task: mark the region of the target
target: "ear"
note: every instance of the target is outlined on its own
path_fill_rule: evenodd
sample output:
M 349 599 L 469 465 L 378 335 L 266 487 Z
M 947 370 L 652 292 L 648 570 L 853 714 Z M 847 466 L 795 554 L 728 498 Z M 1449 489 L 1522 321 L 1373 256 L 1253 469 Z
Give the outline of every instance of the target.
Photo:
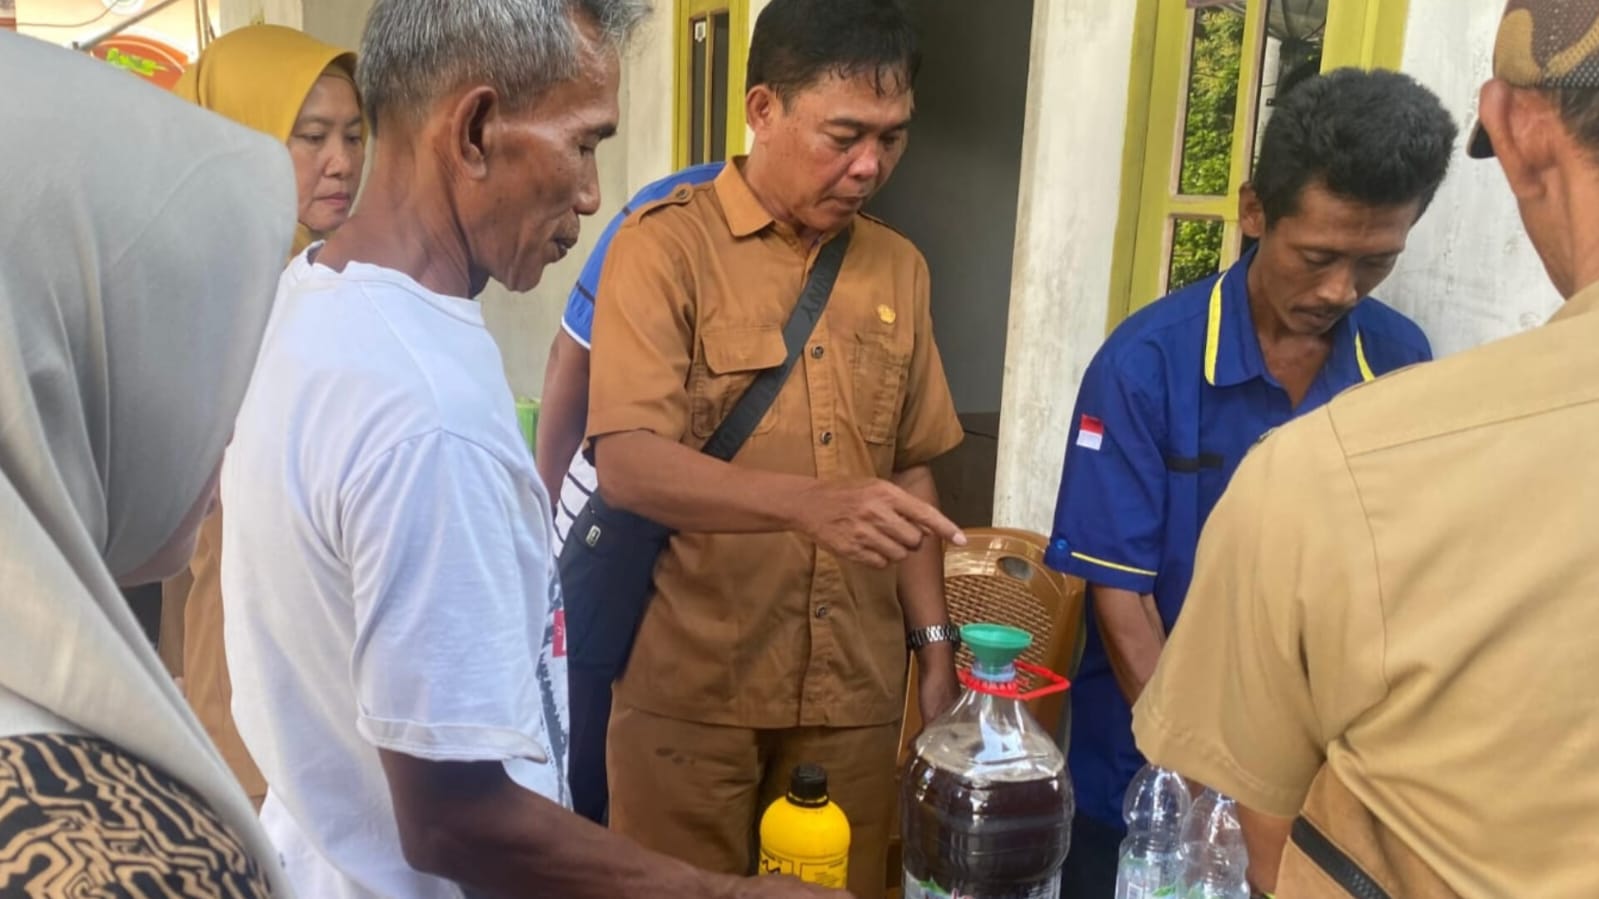
M 1239 223 L 1242 233 L 1248 237 L 1257 240 L 1263 237 L 1267 229 L 1265 210 L 1251 181 L 1241 186 L 1239 200 Z
M 486 176 L 492 136 L 492 125 L 503 109 L 496 90 L 488 85 L 480 85 L 458 96 L 452 104 L 449 122 L 450 151 L 453 159 L 469 177 L 480 179 Z
M 758 141 L 771 130 L 782 111 L 782 101 L 769 86 L 762 84 L 751 88 L 746 95 L 746 122 Z
M 1495 155 L 1515 196 L 1523 200 L 1538 196 L 1544 191 L 1543 174 L 1556 162 L 1555 141 L 1562 127 L 1549 101 L 1531 91 L 1518 91 L 1498 78 L 1484 84 L 1479 97 L 1479 118 L 1493 144 Z

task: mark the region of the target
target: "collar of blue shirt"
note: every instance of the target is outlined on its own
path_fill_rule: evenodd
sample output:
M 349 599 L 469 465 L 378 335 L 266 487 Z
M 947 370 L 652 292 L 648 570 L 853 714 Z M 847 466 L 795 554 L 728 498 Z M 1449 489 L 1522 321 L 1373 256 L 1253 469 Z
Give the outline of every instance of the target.
M 1252 247 L 1231 267 L 1216 277 L 1210 294 L 1204 360 L 1206 382 L 1212 386 L 1231 387 L 1259 377 L 1275 383 L 1268 371 L 1253 323 L 1248 294 L 1247 273 L 1257 251 Z M 1372 380 L 1375 376 L 1367 360 L 1358 320 L 1365 302 L 1365 297 L 1333 330 L 1333 350 L 1327 364 L 1342 383 Z

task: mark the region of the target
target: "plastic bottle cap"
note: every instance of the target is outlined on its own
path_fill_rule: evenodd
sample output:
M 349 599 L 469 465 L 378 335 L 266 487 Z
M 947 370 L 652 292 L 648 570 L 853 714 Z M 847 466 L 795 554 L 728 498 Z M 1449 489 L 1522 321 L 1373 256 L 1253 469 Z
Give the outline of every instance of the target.
M 827 774 L 823 768 L 814 764 L 800 764 L 793 769 L 788 792 L 788 799 L 798 805 L 806 807 L 821 807 L 829 802 Z
M 977 662 L 977 668 L 997 672 L 1011 667 L 1015 661 L 1033 642 L 1032 635 L 1027 631 L 1013 627 L 989 623 L 962 625 L 961 634 L 963 644 L 970 648 Z

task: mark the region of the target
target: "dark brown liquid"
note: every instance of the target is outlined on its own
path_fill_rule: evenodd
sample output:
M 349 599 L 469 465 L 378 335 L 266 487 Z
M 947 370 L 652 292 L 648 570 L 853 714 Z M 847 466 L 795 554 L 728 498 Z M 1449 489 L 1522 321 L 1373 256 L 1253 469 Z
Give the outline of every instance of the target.
M 914 757 L 906 772 L 902 796 L 903 852 L 907 874 L 917 882 L 933 881 L 942 891 L 982 899 L 1031 899 L 1056 896 L 1055 883 L 1069 848 L 1070 824 L 1075 802 L 1065 773 L 1041 780 L 975 786 L 959 776 Z

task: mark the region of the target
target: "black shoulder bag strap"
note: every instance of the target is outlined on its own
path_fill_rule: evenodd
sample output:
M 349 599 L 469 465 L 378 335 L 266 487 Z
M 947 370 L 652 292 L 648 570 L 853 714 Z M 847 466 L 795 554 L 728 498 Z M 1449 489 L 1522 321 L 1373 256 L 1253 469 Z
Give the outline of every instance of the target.
M 656 559 L 671 535 L 671 529 L 636 514 L 607 505 L 597 490 L 577 515 L 558 563 L 567 602 L 566 615 L 571 668 L 604 672 L 606 685 L 625 665 L 637 627 L 649 598 Z M 754 431 L 787 381 L 829 300 L 850 241 L 847 229 L 821 249 L 782 334 L 788 355 L 780 366 L 760 371 L 701 450 L 711 457 L 730 462 Z
M 655 563 L 672 532 L 654 521 L 606 505 L 597 490 L 576 517 L 558 564 L 565 595 L 569 672 L 571 785 L 575 810 L 597 823 L 605 821 L 608 790 L 604 762 L 612 683 L 624 670 L 650 597 Z M 850 230 L 845 230 L 821 249 L 782 334 L 788 355 L 781 366 L 759 372 L 702 449 L 707 455 L 729 462 L 753 433 L 784 386 L 827 305 L 849 244 Z
M 821 249 L 803 290 L 783 330 L 783 339 L 788 354 L 782 365 L 762 371 L 741 396 L 734 407 L 701 449 L 704 454 L 729 462 L 752 434 L 777 398 L 809 340 L 829 300 L 850 241 L 851 230 L 846 229 Z

